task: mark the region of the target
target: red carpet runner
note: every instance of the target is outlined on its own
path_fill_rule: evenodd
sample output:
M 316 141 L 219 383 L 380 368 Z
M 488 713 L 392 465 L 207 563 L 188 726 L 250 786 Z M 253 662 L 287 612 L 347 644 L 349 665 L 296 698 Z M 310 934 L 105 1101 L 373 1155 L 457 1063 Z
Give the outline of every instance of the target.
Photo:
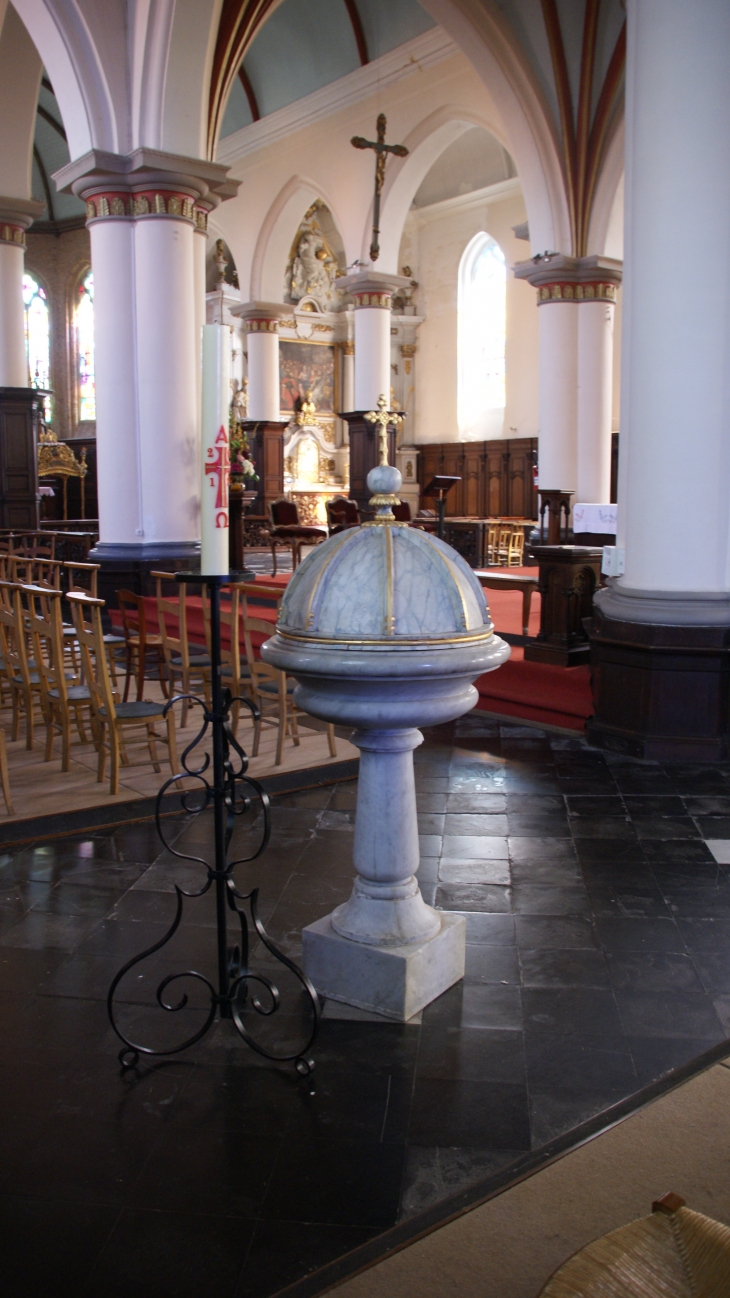
M 545 724 L 583 732 L 586 720 L 593 712 L 590 682 L 590 669 L 586 666 L 565 669 L 543 664 L 525 662 L 522 647 L 513 646 L 510 659 L 496 671 L 482 676 L 476 683 L 480 697 L 477 708 L 541 725 Z M 522 596 L 520 592 L 488 590 L 486 594 L 496 631 L 521 634 Z M 189 596 L 188 613 L 189 638 L 192 643 L 205 644 L 200 597 Z M 540 596 L 534 595 L 529 626 L 530 635 L 538 634 L 540 615 Z M 148 630 L 153 632 L 158 630 L 155 598 L 148 598 L 146 602 Z M 257 605 L 254 616 L 275 622 L 276 612 L 271 605 L 261 607 Z M 291 574 L 283 574 L 275 578 L 263 577 L 262 581 L 284 587 Z M 536 575 L 537 569 L 519 568 L 512 572 Z M 119 627 L 120 619 L 116 610 L 111 610 L 112 622 Z M 253 634 L 252 639 L 256 649 L 264 637 Z M 224 647 L 227 647 L 227 628 L 223 627 Z

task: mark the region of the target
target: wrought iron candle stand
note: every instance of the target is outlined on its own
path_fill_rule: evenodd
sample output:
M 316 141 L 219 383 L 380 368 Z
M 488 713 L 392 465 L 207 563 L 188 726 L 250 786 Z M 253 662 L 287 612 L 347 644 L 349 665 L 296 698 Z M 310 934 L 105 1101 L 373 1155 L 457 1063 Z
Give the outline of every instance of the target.
M 213 576 L 184 572 L 176 574 L 176 580 L 206 586 L 210 603 L 211 710 L 198 695 L 179 695 L 169 700 L 164 712 L 186 697 L 203 710 L 203 726 L 181 756 L 182 772 L 168 780 L 158 792 L 155 815 L 157 831 L 165 848 L 175 857 L 203 865 L 208 875 L 200 889 L 191 891 L 174 884 L 178 907 L 167 933 L 156 943 L 129 960 L 115 976 L 108 992 L 107 1007 L 112 1027 L 124 1045 L 118 1057 L 123 1070 L 135 1068 L 141 1055 L 163 1057 L 180 1053 L 202 1039 L 217 1019 L 229 1019 L 245 1042 L 263 1057 L 278 1062 L 294 1062 L 298 1072 L 306 1077 L 315 1066 L 308 1053 L 316 1037 L 321 1011 L 317 992 L 298 965 L 279 949 L 268 935 L 257 913 L 258 888 L 246 894 L 238 891 L 232 874 L 236 866 L 256 859 L 264 850 L 270 838 L 270 802 L 258 781 L 246 775 L 248 758 L 232 733 L 229 722 L 230 707 L 237 701 L 250 709 L 255 721 L 260 712 L 249 698 L 233 699 L 222 681 L 220 615 L 221 588 L 241 575 Z M 217 987 L 204 974 L 192 969 L 164 976 L 156 989 L 156 1000 L 161 1009 L 171 1014 L 182 1011 L 188 1003 L 187 992 L 171 1003 L 166 994 L 170 987 L 183 978 L 203 984 L 210 994 L 210 1006 L 201 1028 L 173 1047 L 156 1049 L 130 1040 L 116 1021 L 114 998 L 120 982 L 130 970 L 165 947 L 180 927 L 185 900 L 203 897 L 213 886 L 216 895 Z M 305 1043 L 298 1050 L 274 1054 L 253 1038 L 240 1013 L 246 1003 L 266 1019 L 278 1011 L 282 998 L 273 980 L 249 969 L 249 923 L 246 902 L 253 930 L 267 951 L 297 978 L 309 1002 L 313 1021 Z M 193 778 L 200 787 L 181 793 L 182 808 L 195 816 L 214 806 L 214 865 L 200 857 L 177 851 L 165 838 L 160 817 L 162 798 L 178 781 Z M 263 837 L 255 853 L 229 862 L 228 854 L 236 818 L 252 809 L 252 797 L 244 795 L 243 786 L 248 786 L 262 806 L 264 820 Z M 188 765 L 189 757 L 211 726 L 212 732 L 212 783 L 206 776 L 211 764 L 208 753 L 196 769 Z M 227 912 L 231 910 L 240 924 L 240 945 L 228 943 Z M 254 992 L 252 984 L 266 993 L 264 1001 Z

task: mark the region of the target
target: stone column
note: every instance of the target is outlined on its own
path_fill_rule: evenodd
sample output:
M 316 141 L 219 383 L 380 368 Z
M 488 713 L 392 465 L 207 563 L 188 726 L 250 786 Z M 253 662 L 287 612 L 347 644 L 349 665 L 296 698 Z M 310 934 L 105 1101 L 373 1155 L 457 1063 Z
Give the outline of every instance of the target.
M 100 538 L 94 557 L 102 561 L 113 587 L 130 584 L 142 589 L 150 566 L 196 558 L 199 550 L 199 327 L 203 322 L 204 296 L 199 249 L 207 224 L 208 194 L 231 194 L 225 166 L 140 149 L 123 157 L 93 151 L 56 174 L 58 187 L 70 189 L 86 201 L 94 274 L 97 419 L 97 450 Z
M 25 232 L 32 220 L 42 212 L 43 205 L 34 201 L 0 197 L 0 387 L 28 388 L 29 382 L 24 331 L 24 307 L 22 293 L 22 282 L 24 270 Z
M 612 341 L 614 308 L 617 289 L 623 275 L 620 261 L 594 256 L 575 258 L 557 253 L 545 259 L 517 264 L 514 275 L 535 285 L 540 313 L 540 380 L 539 482 L 542 489 L 575 492 L 575 500 L 584 503 L 608 503 L 610 494 L 611 410 L 613 364 Z
M 232 314 L 242 319 L 247 343 L 248 405 L 248 419 L 244 426 L 247 432 L 257 473 L 259 477 L 257 499 L 251 507 L 251 514 L 265 514 L 269 504 L 284 494 L 284 471 L 283 432 L 289 420 L 280 418 L 279 318 L 288 311 L 281 303 L 249 302 L 232 309 Z
M 647 757 L 709 761 L 728 757 L 730 606 L 730 404 L 727 399 L 730 364 L 727 293 L 730 260 L 730 8 L 713 0 L 665 0 L 660 4 L 629 0 L 627 20 L 626 118 L 626 276 L 624 312 L 618 542 L 625 550 L 625 572 L 596 596 L 594 632 L 596 718 L 590 730 L 595 741 Z M 683 158 L 681 184 L 677 185 L 677 158 Z
M 354 400 L 355 348 L 354 341 L 348 340 L 342 343 L 343 370 L 342 375 L 342 396 L 341 409 L 343 413 L 354 411 Z

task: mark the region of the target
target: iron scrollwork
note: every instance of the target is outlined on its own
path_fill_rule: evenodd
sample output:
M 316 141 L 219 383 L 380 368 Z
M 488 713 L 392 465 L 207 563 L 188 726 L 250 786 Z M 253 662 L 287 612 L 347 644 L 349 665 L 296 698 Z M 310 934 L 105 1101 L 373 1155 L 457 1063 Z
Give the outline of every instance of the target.
M 174 882 L 176 909 L 171 925 L 158 942 L 131 958 L 116 974 L 108 991 L 107 1008 L 111 1025 L 124 1046 L 117 1057 L 123 1070 L 135 1068 L 141 1055 L 161 1057 L 178 1054 L 201 1040 L 214 1024 L 217 1015 L 230 1021 L 246 1044 L 263 1057 L 276 1062 L 293 1062 L 300 1075 L 307 1076 L 315 1066 L 309 1054 L 318 1030 L 321 1009 L 316 990 L 301 969 L 270 939 L 258 913 L 258 887 L 245 894 L 237 889 L 233 873 L 236 867 L 256 860 L 266 848 L 271 833 L 270 800 L 261 784 L 246 773 L 249 759 L 230 728 L 229 712 L 234 702 L 248 708 L 256 722 L 260 713 L 251 698 L 235 698 L 221 685 L 219 605 L 221 578 L 203 578 L 209 588 L 211 599 L 212 709 L 197 695 L 178 695 L 168 701 L 165 711 L 184 699 L 203 710 L 202 727 L 181 755 L 182 771 L 165 782 L 158 792 L 155 812 L 156 828 L 162 844 L 173 857 L 203 866 L 207 874 L 200 888 L 191 889 Z M 213 888 L 215 892 L 218 971 L 218 986 L 197 970 L 189 969 L 164 976 L 156 989 L 156 1004 L 170 1015 L 183 1011 L 190 1001 L 186 990 L 176 997 L 168 994 L 180 980 L 192 980 L 206 989 L 211 1003 L 200 1028 L 172 1047 L 154 1048 L 129 1039 L 116 1019 L 115 995 L 122 980 L 131 970 L 166 947 L 180 927 L 185 901 L 201 898 Z M 252 929 L 266 951 L 298 980 L 312 1016 L 304 1044 L 277 1054 L 256 1039 L 242 1016 L 246 1004 L 263 1018 L 269 1018 L 280 1009 L 283 1000 L 275 983 L 266 973 L 251 971 L 249 916 Z M 182 780 L 194 780 L 198 787 L 181 791 L 181 808 L 194 817 L 213 807 L 215 835 L 215 866 L 204 858 L 177 850 L 166 838 L 161 817 L 162 799 Z M 236 820 L 246 814 L 259 803 L 264 817 L 260 843 L 250 855 L 227 861 Z M 207 752 L 198 766 L 190 766 L 191 755 L 211 728 L 213 741 L 212 783 L 208 776 L 212 763 Z M 240 928 L 239 941 L 229 946 L 226 919 L 232 911 Z

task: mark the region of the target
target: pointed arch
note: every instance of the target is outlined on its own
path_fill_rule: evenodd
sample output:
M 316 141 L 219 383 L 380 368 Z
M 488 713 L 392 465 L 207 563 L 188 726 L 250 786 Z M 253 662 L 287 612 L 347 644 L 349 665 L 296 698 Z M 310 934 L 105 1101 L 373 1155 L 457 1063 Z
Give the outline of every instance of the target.
M 328 208 L 341 236 L 343 227 L 337 216 L 334 206 L 320 185 L 305 177 L 293 176 L 280 191 L 270 208 L 261 226 L 252 261 L 250 280 L 250 300 L 280 301 L 282 296 L 284 271 L 292 241 L 306 210 L 319 197 Z

